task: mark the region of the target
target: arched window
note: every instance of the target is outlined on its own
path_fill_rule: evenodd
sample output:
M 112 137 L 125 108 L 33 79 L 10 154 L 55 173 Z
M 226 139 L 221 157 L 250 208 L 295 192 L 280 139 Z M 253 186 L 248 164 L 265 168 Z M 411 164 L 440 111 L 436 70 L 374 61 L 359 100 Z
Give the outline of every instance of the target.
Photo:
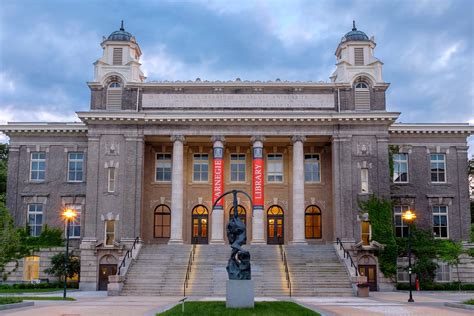
M 315 205 L 311 205 L 306 208 L 305 213 L 305 237 L 308 239 L 317 239 L 321 238 L 321 210 Z
M 284 215 L 283 210 L 280 206 L 276 205 L 274 205 L 270 207 L 267 212 L 267 215 Z
M 208 218 L 209 220 L 208 209 L 203 205 L 196 205 L 192 211 L 192 244 L 208 244 Z
M 107 92 L 106 109 L 108 110 L 119 110 L 121 109 L 122 97 L 122 86 L 119 81 L 114 81 L 108 84 Z
M 279 205 L 273 205 L 268 208 L 267 213 L 267 244 L 284 244 L 284 211 Z
M 238 208 L 238 216 L 241 221 L 245 224 L 246 224 L 246 210 L 242 205 L 238 205 L 237 210 Z M 234 213 L 234 208 L 233 205 L 229 211 L 229 218 L 232 218 Z
M 370 93 L 369 86 L 367 83 L 363 82 L 358 82 L 354 85 L 355 93 L 355 110 L 370 110 Z
M 169 238 L 170 236 L 171 219 L 170 208 L 167 206 L 163 204 L 156 206 L 154 213 L 154 238 Z

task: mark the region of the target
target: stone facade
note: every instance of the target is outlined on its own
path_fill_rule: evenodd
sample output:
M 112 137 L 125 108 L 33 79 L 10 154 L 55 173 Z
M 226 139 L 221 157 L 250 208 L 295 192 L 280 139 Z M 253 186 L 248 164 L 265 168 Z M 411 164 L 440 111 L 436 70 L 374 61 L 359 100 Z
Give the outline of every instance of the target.
M 199 218 L 199 226 L 194 226 L 198 217 L 192 214 L 196 206 L 205 206 L 210 214 L 213 202 L 213 149 L 218 138 L 223 150 L 223 190 L 238 189 L 251 193 L 256 184 L 253 168 L 260 167 L 255 161 L 256 146 L 263 155 L 263 205 L 253 209 L 249 202 L 242 197 L 240 203 L 245 209 L 249 243 L 333 243 L 337 238 L 352 244 L 362 240 L 358 201 L 372 194 L 408 205 L 417 211 L 419 225 L 430 230 L 433 223 L 431 205 L 448 205 L 449 238 L 462 241 L 468 238 L 470 220 L 468 191 L 466 137 L 474 131 L 468 124 L 396 124 L 399 113 L 386 111 L 385 91 L 390 87 L 381 77 L 381 62 L 373 57 L 374 43 L 372 39 L 354 39 L 347 34 L 336 51 L 337 69 L 329 83 L 301 82 L 251 82 L 238 80 L 230 82 L 145 82 L 138 63 L 141 52 L 135 40 L 106 39 L 102 44 L 104 55 L 96 64 L 95 80 L 88 83 L 91 90 L 91 111 L 76 113 L 83 123 L 45 124 L 14 123 L 0 127 L 10 138 L 10 150 L 7 203 L 18 227 L 26 224 L 28 203 L 44 203 L 42 225 L 63 226 L 58 214 L 68 204 L 81 204 L 80 238 L 73 240 L 73 247 L 81 252 L 81 289 L 98 289 L 101 270 L 118 264 L 137 236 L 145 243 L 162 243 L 227 242 L 224 233 L 231 205 L 227 198 L 221 211 Z M 405 184 L 393 184 L 390 172 L 390 153 L 392 147 L 409 156 L 409 181 Z M 84 152 L 83 181 L 73 183 L 67 180 L 69 152 Z M 445 183 L 431 183 L 429 153 L 440 153 L 446 156 Z M 320 237 L 307 239 L 305 212 L 311 205 L 320 210 Z M 46 177 L 41 181 L 30 181 L 32 152 L 46 152 Z M 170 176 L 163 181 L 156 180 L 157 154 L 169 154 Z M 240 181 L 231 181 L 231 155 L 243 155 L 245 175 Z M 195 181 L 195 154 L 206 155 L 207 178 Z M 126 49 L 130 63 L 117 65 L 110 60 L 112 48 Z M 269 210 L 273 206 L 281 207 L 283 226 L 270 228 Z M 319 181 L 305 181 L 308 165 L 317 168 L 320 177 Z M 362 49 L 366 59 L 363 65 L 354 64 L 354 48 Z M 167 220 L 165 236 L 156 237 L 157 222 Z M 274 154 L 281 154 L 281 165 L 269 167 Z M 269 235 L 281 229 L 281 239 L 270 240 Z M 311 164 L 309 155 L 319 155 L 318 165 Z M 158 206 L 171 211 L 155 215 Z M 277 181 L 271 181 L 270 174 L 277 173 Z M 196 231 L 203 235 L 207 238 L 195 238 Z

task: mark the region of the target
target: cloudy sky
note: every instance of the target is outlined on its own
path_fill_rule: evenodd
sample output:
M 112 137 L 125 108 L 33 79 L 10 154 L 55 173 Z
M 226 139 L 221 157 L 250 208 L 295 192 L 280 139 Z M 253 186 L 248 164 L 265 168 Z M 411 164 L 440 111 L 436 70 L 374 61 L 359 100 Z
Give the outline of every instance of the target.
M 101 39 L 120 27 L 120 20 L 125 20 L 125 29 L 135 35 L 143 52 L 142 63 L 149 80 L 193 80 L 198 77 L 207 80 L 230 80 L 238 77 L 244 80 L 327 80 L 335 66 L 334 51 L 341 37 L 351 29 L 352 19 L 356 20 L 358 28 L 375 37 L 377 43 L 376 56 L 384 62 L 384 80 L 391 83 L 387 98 L 388 110 L 402 112 L 399 122 L 474 122 L 474 55 L 473 51 L 474 17 L 474 0 L 414 0 L 330 1 L 298 0 L 272 1 L 225 0 L 159 1 L 110 1 L 0 0 L 0 124 L 10 121 L 77 121 L 75 112 L 89 109 L 90 94 L 86 82 L 92 79 L 94 61 L 101 56 Z M 474 154 L 474 140 L 472 136 L 470 154 Z M 6 136 L 0 136 L 0 141 L 7 141 Z

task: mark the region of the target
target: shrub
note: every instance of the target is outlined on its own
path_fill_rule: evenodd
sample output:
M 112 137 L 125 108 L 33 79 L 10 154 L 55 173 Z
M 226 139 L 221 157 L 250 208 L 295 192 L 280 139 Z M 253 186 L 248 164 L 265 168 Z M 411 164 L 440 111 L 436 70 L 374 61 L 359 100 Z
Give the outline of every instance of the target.
M 19 303 L 23 301 L 23 299 L 19 297 L 0 297 L 0 305 L 9 304 Z
M 441 283 L 437 283 L 433 282 L 433 283 L 422 286 L 420 284 L 420 289 L 423 291 L 459 291 L 460 289 L 463 291 L 473 291 L 474 289 L 474 284 L 470 283 L 465 283 L 460 285 L 459 282 Z M 399 290 L 409 290 L 409 283 L 397 283 L 396 285 L 396 289 Z M 412 289 L 414 290 L 414 284 Z

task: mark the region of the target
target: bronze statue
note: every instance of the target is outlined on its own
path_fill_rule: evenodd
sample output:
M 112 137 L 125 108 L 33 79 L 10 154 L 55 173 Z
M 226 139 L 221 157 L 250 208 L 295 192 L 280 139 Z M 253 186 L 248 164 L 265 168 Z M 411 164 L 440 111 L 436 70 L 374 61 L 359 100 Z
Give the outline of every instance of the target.
M 230 280 L 251 280 L 251 274 L 250 253 L 246 250 L 242 248 L 242 245 L 246 243 L 246 226 L 240 219 L 238 215 L 238 206 L 237 193 L 239 192 L 244 194 L 251 200 L 250 196 L 245 192 L 238 190 L 233 190 L 225 193 L 219 197 L 213 205 L 213 209 L 219 200 L 228 194 L 233 193 L 233 215 L 230 219 L 227 225 L 227 235 L 232 251 L 226 268 Z

